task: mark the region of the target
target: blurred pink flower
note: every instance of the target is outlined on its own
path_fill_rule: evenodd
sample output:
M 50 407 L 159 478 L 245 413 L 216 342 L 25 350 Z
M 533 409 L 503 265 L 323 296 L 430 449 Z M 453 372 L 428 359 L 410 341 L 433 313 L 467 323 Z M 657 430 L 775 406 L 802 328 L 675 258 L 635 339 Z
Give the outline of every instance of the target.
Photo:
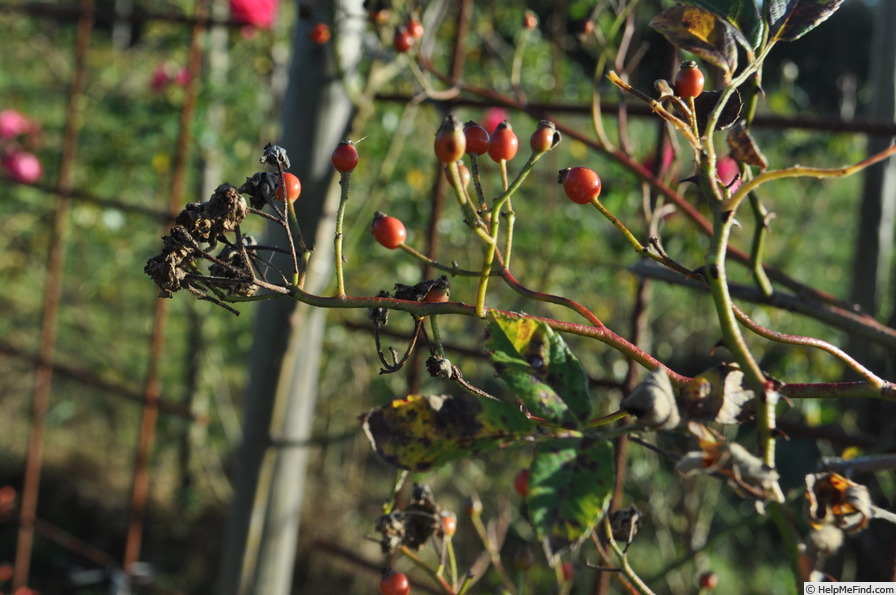
M 264 29 L 270 29 L 276 16 L 279 0 L 230 0 L 230 11 L 231 19 L 236 22 Z
M 662 172 L 666 172 L 675 159 L 675 153 L 673 147 L 668 143 L 663 144 L 663 150 L 661 162 L 658 165 L 655 154 L 651 154 L 641 161 L 641 165 L 647 169 L 653 171 L 656 166 L 660 166 L 655 171 Z
M 732 192 L 738 188 L 741 182 L 738 177 L 740 173 L 740 169 L 736 160 L 729 155 L 725 155 L 717 160 L 716 169 L 720 180 L 724 185 L 729 187 Z
M 27 184 L 32 184 L 39 180 L 43 174 L 43 168 L 39 160 L 34 154 L 20 150 L 16 150 L 4 156 L 2 160 L 2 166 L 10 177 L 17 182 Z
M 186 87 L 190 81 L 190 73 L 188 67 L 182 67 L 177 73 L 174 79 L 175 84 L 182 87 Z
M 153 92 L 161 93 L 170 82 L 170 79 L 166 65 L 163 63 L 157 66 L 152 75 L 150 85 Z
M 488 110 L 484 116 L 482 125 L 490 135 L 495 130 L 500 123 L 508 119 L 508 114 L 505 109 L 498 107 L 493 107 Z
M 14 138 L 32 131 L 33 127 L 31 120 L 16 110 L 12 109 L 5 109 L 0 112 L 0 137 L 5 139 Z

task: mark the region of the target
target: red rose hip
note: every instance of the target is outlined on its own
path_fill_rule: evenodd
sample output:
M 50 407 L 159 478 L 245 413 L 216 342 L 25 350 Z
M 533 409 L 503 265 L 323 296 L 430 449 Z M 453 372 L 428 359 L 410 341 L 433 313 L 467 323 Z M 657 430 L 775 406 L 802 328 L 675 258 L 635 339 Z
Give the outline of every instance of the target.
M 283 181 L 285 184 L 286 197 L 289 202 L 293 202 L 301 195 L 301 183 L 297 176 L 287 172 L 283 174 Z M 277 199 L 283 203 L 283 188 L 278 188 L 277 193 Z
M 674 83 L 675 94 L 682 98 L 691 98 L 699 96 L 702 92 L 704 87 L 704 76 L 694 61 L 687 61 L 682 63 L 680 69 L 677 74 Z
M 374 238 L 383 246 L 389 249 L 395 249 L 404 243 L 406 236 L 406 230 L 404 225 L 399 219 L 377 212 L 374 217 L 371 227 Z
M 406 575 L 390 568 L 384 568 L 382 574 L 379 588 L 381 595 L 409 595 L 410 591 L 410 584 Z
M 489 134 L 485 128 L 472 121 L 467 121 L 464 126 L 464 132 L 466 143 L 465 153 L 470 154 L 482 155 L 488 152 L 490 140 Z
M 331 157 L 331 162 L 336 170 L 344 173 L 353 171 L 359 161 L 359 155 L 354 143 L 351 140 L 345 139 L 338 144 Z
M 589 168 L 583 167 L 574 167 L 559 171 L 558 182 L 562 184 L 567 197 L 574 202 L 578 204 L 586 204 L 597 198 L 601 191 L 602 186 L 600 178 L 597 173 Z
M 453 114 L 449 114 L 443 121 L 436 135 L 434 143 L 434 151 L 439 160 L 448 164 L 456 162 L 462 158 L 466 149 L 466 137 L 459 121 Z
M 491 136 L 488 152 L 489 156 L 496 162 L 507 161 L 511 160 L 517 153 L 519 143 L 518 139 L 509 122 L 506 120 L 499 124 Z

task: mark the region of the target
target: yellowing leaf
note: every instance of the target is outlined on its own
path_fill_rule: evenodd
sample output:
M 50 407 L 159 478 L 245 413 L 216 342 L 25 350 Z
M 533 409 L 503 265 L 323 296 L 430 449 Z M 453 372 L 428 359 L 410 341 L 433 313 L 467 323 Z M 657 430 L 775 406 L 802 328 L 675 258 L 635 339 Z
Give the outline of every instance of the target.
M 731 25 L 719 16 L 700 7 L 678 5 L 662 12 L 651 20 L 650 25 L 677 47 L 692 53 L 724 70 L 726 81 L 737 67 L 737 48 Z
M 457 396 L 435 395 L 410 395 L 375 409 L 362 417 L 363 429 L 377 453 L 388 462 L 398 467 L 415 471 L 424 471 L 456 459 L 507 446 L 522 440 L 534 430 L 531 421 L 516 408 L 498 401 L 464 394 Z

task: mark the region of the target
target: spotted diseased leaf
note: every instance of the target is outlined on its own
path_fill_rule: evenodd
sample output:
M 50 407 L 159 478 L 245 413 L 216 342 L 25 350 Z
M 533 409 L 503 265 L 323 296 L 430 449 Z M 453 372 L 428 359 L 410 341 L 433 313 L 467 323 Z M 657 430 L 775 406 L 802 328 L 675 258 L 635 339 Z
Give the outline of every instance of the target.
M 761 42 L 764 24 L 755 0 L 681 0 L 682 4 L 700 7 L 716 14 L 723 18 L 733 26 L 736 40 L 747 49 L 756 49 Z
M 512 445 L 525 439 L 534 429 L 531 421 L 515 407 L 497 401 L 463 394 L 458 396 L 412 395 L 402 399 L 397 399 L 362 416 L 363 429 L 376 452 L 390 464 L 413 471 L 425 471 L 454 460 Z
M 749 165 L 758 167 L 762 170 L 767 169 L 769 165 L 766 158 L 759 149 L 758 146 L 749 131 L 742 122 L 738 122 L 728 133 L 727 138 L 727 143 L 731 151 L 731 156 L 737 161 Z
M 692 53 L 722 69 L 727 81 L 737 66 L 737 50 L 733 26 L 716 14 L 700 7 L 679 5 L 663 11 L 651 20 L 650 25 L 665 37 L 675 46 Z
M 532 415 L 572 429 L 579 427 L 590 418 L 592 411 L 587 378 L 581 365 L 569 350 L 562 338 L 544 323 L 520 316 L 500 314 L 490 314 L 486 346 L 498 375 Z
M 585 538 L 607 510 L 615 483 L 613 446 L 609 441 L 590 438 L 579 439 L 558 439 L 540 445 L 535 454 L 528 485 L 527 503 L 530 520 L 538 537 L 545 545 L 551 556 Z
M 771 39 L 775 41 L 795 41 L 816 27 L 831 16 L 842 4 L 844 0 L 767 0 L 768 19 L 770 24 Z

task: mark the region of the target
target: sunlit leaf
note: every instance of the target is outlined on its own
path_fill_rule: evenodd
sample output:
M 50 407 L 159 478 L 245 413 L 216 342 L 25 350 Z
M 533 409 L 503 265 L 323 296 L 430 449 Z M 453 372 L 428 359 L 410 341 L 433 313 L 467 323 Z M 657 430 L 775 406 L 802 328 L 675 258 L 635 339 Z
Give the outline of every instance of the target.
M 575 358 L 559 335 L 542 322 L 518 316 L 491 314 L 489 320 L 489 336 L 486 342 L 496 372 L 532 415 L 569 428 L 580 427 L 591 415 L 592 407 L 588 391 L 588 381 L 579 361 Z
M 733 28 L 727 21 L 716 14 L 697 6 L 679 5 L 663 11 L 650 21 L 650 25 L 670 41 L 674 46 L 692 53 L 724 70 L 727 80 L 737 67 L 737 50 Z
M 738 122 L 729 132 L 727 136 L 727 143 L 731 151 L 731 156 L 739 162 L 758 167 L 763 170 L 767 169 L 769 164 L 766 158 L 759 149 L 755 140 L 742 122 Z
M 816 27 L 831 16 L 842 4 L 844 0 L 767 0 L 768 16 L 771 28 L 771 39 L 778 41 L 792 41 L 798 39 Z
M 755 0 L 682 0 L 683 4 L 700 7 L 724 18 L 734 27 L 736 40 L 748 49 L 756 49 L 760 44 L 762 37 L 762 31 L 764 24 L 761 18 L 757 4 Z
M 363 428 L 375 451 L 390 464 L 414 471 L 424 471 L 451 461 L 514 444 L 533 432 L 533 423 L 515 407 L 493 400 L 464 394 L 457 396 L 433 396 L 411 395 L 402 399 L 397 399 L 381 407 L 374 409 L 362 417 Z
M 539 539 L 544 542 L 552 554 L 583 539 L 603 516 L 609 504 L 615 481 L 613 446 L 608 440 L 582 439 L 559 439 L 543 444 L 537 449 L 529 477 L 527 503 L 530 520 Z

